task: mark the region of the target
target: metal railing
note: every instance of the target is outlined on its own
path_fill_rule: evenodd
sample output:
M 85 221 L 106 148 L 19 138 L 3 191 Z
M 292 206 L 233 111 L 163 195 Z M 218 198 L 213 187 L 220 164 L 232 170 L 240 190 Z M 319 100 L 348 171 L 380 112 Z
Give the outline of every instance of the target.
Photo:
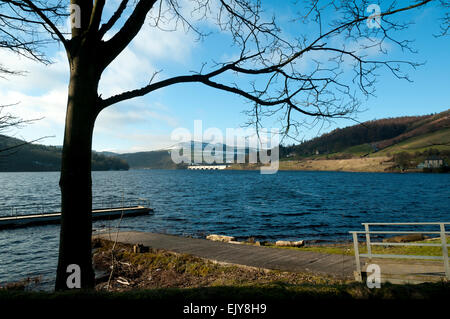
M 44 214 L 56 212 L 60 211 L 61 207 L 60 204 L 49 204 L 31 203 L 29 204 L 19 204 L 12 206 L 0 206 L 0 217 L 17 217 L 29 215 Z M 96 210 L 118 208 L 134 207 L 137 206 L 150 207 L 150 202 L 148 199 L 140 198 L 122 198 L 118 197 L 104 198 L 94 198 L 92 204 L 92 209 Z
M 146 207 L 150 207 L 150 202 L 148 199 L 140 198 L 127 198 L 123 199 L 119 198 L 115 198 L 113 199 L 105 199 L 93 200 L 92 205 L 93 210 L 98 209 L 103 209 L 122 208 L 140 206 Z
M 449 244 L 447 242 L 447 236 L 450 232 L 446 231 L 445 225 L 450 225 L 450 223 L 444 222 L 427 222 L 423 223 L 362 223 L 365 229 L 364 231 L 349 231 L 352 234 L 353 240 L 357 275 L 360 282 L 362 279 L 360 257 L 375 258 L 417 259 L 436 260 L 443 260 L 445 272 L 447 280 L 450 280 L 450 271 L 448 251 Z M 441 247 L 442 256 L 405 255 L 387 254 L 372 254 L 372 246 L 404 246 Z M 436 243 L 402 242 L 371 242 L 371 234 L 381 235 L 398 234 L 427 234 L 440 235 L 434 239 L 440 239 L 440 243 Z M 426 230 L 420 231 L 370 231 L 370 226 L 426 226 L 439 226 L 439 231 L 430 231 Z M 358 235 L 365 235 L 367 251 L 366 255 L 359 252 L 359 246 Z

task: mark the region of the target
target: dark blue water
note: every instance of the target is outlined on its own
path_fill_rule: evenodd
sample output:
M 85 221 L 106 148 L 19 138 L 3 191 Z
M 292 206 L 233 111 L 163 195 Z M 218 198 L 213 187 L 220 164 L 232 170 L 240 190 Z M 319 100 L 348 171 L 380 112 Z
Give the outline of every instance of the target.
M 115 198 L 141 197 L 149 199 L 155 211 L 154 215 L 123 219 L 120 228 L 201 237 L 214 233 L 230 235 L 240 238 L 253 237 L 263 240 L 294 240 L 327 241 L 350 240 L 349 230 L 360 230 L 362 222 L 415 222 L 450 221 L 450 174 L 401 174 L 281 171 L 273 175 L 262 175 L 257 171 L 199 171 L 177 170 L 134 170 L 123 172 L 93 172 L 93 192 L 97 201 Z M 58 246 L 59 225 L 51 225 L 11 230 L 0 230 L 0 284 L 30 276 L 44 275 L 43 282 L 51 283 L 56 266 Z M 59 200 L 58 173 L 0 173 L 0 208 L 5 216 L 10 213 L 7 206 L 21 204 L 43 205 L 43 210 L 58 210 Z M 94 228 L 98 230 L 117 226 L 117 221 L 95 221 Z

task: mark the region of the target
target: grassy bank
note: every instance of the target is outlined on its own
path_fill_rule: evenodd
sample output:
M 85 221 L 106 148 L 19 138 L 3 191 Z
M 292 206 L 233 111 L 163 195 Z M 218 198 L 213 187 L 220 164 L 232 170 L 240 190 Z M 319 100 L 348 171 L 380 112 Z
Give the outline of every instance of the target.
M 347 283 L 341 280 L 330 277 L 303 273 L 296 273 L 259 269 L 250 267 L 219 264 L 190 255 L 151 249 L 147 252 L 141 253 L 134 253 L 132 245 L 118 244 L 112 252 L 112 242 L 97 240 L 94 261 L 97 268 L 108 271 L 114 265 L 112 276 L 108 286 L 108 276 L 105 276 L 104 280 L 98 283 L 97 290 L 122 291 L 129 291 L 137 289 L 176 288 L 227 287 L 240 287 L 253 286 L 263 288 L 282 286 L 292 287 L 305 285 L 311 289 L 323 289 Z
M 265 300 L 274 302 L 285 301 L 292 302 L 303 299 L 355 299 L 359 300 L 372 299 L 407 299 L 440 298 L 450 296 L 450 285 L 444 282 L 413 285 L 400 285 L 384 284 L 378 289 L 369 289 L 365 284 L 353 282 L 347 284 L 325 285 L 310 285 L 306 284 L 298 285 L 287 285 L 280 283 L 275 283 L 270 286 L 265 285 L 227 286 L 188 288 L 171 288 L 137 289 L 129 291 L 118 291 L 76 290 L 64 292 L 33 292 L 5 290 L 0 290 L 0 301 L 17 300 L 49 300 L 54 301 L 68 299 L 129 300 L 151 300 L 155 302 L 163 301 L 168 302 L 176 300 L 220 300 L 230 302 L 242 301 Z
M 279 318 L 296 316 L 307 308 L 313 310 L 315 314 L 329 313 L 334 315 L 341 310 L 345 314 L 356 311 L 354 306 L 375 309 L 383 309 L 387 303 L 404 301 L 406 306 L 410 300 L 415 299 L 414 306 L 429 307 L 425 302 L 436 301 L 438 305 L 450 296 L 450 283 L 443 282 L 414 285 L 402 285 L 382 284 L 381 288 L 373 289 L 368 288 L 365 283 L 339 280 L 335 278 L 305 273 L 293 273 L 219 264 L 189 255 L 172 253 L 160 250 L 152 250 L 136 253 L 130 245 L 117 244 L 113 250 L 113 243 L 106 241 L 95 241 L 94 259 L 96 267 L 106 271 L 105 276 L 99 279 L 95 290 L 76 290 L 64 292 L 30 292 L 19 288 L 11 289 L 0 289 L 0 305 L 14 308 L 15 313 L 28 308 L 23 305 L 31 304 L 30 309 L 44 308 L 46 313 L 57 305 L 76 311 L 86 312 L 84 305 L 89 305 L 89 313 L 98 311 L 102 316 L 109 312 L 115 315 L 122 313 L 127 316 L 132 315 L 136 309 L 148 311 L 150 318 L 160 313 L 164 318 L 171 314 L 176 318 L 199 318 L 203 316 L 192 314 L 186 317 L 184 310 L 191 305 L 212 305 L 226 310 L 216 313 L 215 318 L 251 318 L 252 315 L 236 316 L 227 312 L 228 306 L 236 304 L 264 305 L 268 311 L 263 314 L 253 314 L 253 318 Z M 300 249 L 307 250 L 341 253 L 344 247 L 308 247 Z M 403 314 L 412 307 L 408 306 L 402 310 Z M 213 317 L 209 314 L 203 317 Z
M 402 290 L 401 286 L 386 285 L 386 290 L 381 289 L 375 292 L 364 285 L 350 280 L 343 280 L 329 276 L 310 273 L 289 272 L 215 263 L 204 259 L 189 255 L 151 249 L 144 253 L 135 253 L 130 245 L 119 244 L 116 248 L 115 254 L 114 269 L 109 289 L 106 282 L 98 283 L 97 291 L 112 291 L 119 292 L 162 288 L 175 289 L 181 289 L 220 288 L 226 290 L 240 289 L 245 290 L 251 288 L 261 292 L 266 291 L 271 291 L 283 294 L 287 293 L 300 296 L 311 296 L 345 298 L 386 298 L 396 293 L 397 289 Z M 440 247 L 419 247 L 382 246 L 373 248 L 373 253 L 440 256 L 441 252 Z M 111 253 L 112 243 L 102 240 L 97 242 L 99 246 L 94 256 L 95 263 L 99 267 L 105 269 L 111 269 Z M 317 246 L 294 248 L 282 248 L 333 254 L 353 255 L 352 245 L 348 244 L 341 245 Z M 421 296 L 419 284 L 414 291 L 414 295 Z M 366 246 L 361 244 L 359 249 L 362 253 L 366 252 Z M 433 243 L 438 243 L 439 239 L 433 239 L 422 242 Z M 124 280 L 129 282 L 125 285 L 119 282 Z
M 434 298 L 449 295 L 450 287 L 448 283 L 442 283 L 414 285 L 395 285 L 385 284 L 379 289 L 369 289 L 365 284 L 319 275 L 259 269 L 250 267 L 219 264 L 186 254 L 177 254 L 161 250 L 150 249 L 146 252 L 134 252 L 133 246 L 119 243 L 113 248 L 113 242 L 102 240 L 94 240 L 94 261 L 96 268 L 106 270 L 105 276 L 99 279 L 94 291 L 63 292 L 27 292 L 21 287 L 0 290 L 0 300 L 16 300 L 17 298 L 33 300 L 69 300 L 73 298 L 80 298 L 110 300 L 150 300 L 154 302 L 176 300 L 218 300 L 235 301 L 250 300 L 291 301 L 303 299 L 383 299 Z M 289 248 L 321 252 L 351 254 L 351 250 L 345 246 Z
M 438 256 L 442 256 L 442 251 L 441 247 L 417 246 L 394 246 L 384 245 L 382 246 L 372 246 L 372 254 L 411 255 Z M 315 245 L 303 247 L 280 247 L 270 243 L 266 246 L 279 249 L 290 249 L 330 254 L 335 254 L 353 256 L 354 254 L 354 248 L 353 243 L 349 243 L 345 244 L 325 245 Z M 438 239 L 430 239 L 422 241 L 417 241 L 414 243 L 431 243 L 440 244 L 442 240 Z M 358 248 L 361 254 L 367 253 L 367 246 L 363 243 L 359 243 Z M 450 244 L 450 238 L 447 238 L 447 243 Z

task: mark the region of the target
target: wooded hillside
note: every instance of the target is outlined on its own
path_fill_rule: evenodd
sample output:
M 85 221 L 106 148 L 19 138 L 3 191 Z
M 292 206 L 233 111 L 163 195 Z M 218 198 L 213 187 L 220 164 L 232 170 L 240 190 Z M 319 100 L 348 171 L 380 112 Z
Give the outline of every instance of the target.
M 59 171 L 61 164 L 61 148 L 56 146 L 48 146 L 37 144 L 24 144 L 25 142 L 21 140 L 3 135 L 0 135 L 0 149 L 5 151 L 0 152 L 0 171 L 6 172 L 21 171 Z M 109 157 L 93 152 L 92 159 L 92 170 L 129 170 L 128 164 L 125 160 L 114 157 Z

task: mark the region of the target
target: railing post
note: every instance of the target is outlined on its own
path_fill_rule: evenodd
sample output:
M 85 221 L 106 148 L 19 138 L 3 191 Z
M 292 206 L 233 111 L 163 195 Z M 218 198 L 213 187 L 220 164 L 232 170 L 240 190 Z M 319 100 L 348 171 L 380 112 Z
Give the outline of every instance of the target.
M 354 248 L 356 267 L 356 274 L 355 279 L 360 282 L 362 282 L 361 266 L 360 261 L 359 251 L 358 240 L 358 236 L 356 232 L 352 232 L 353 238 Z
M 369 229 L 369 224 L 364 224 L 365 227 L 366 237 L 367 252 L 369 256 L 369 258 L 372 258 L 371 245 Z
M 440 225 L 440 233 L 442 248 L 443 258 L 445 271 L 447 279 L 450 280 L 450 270 L 448 253 L 447 244 L 447 240 L 445 230 L 445 225 L 446 224 L 442 223 Z

